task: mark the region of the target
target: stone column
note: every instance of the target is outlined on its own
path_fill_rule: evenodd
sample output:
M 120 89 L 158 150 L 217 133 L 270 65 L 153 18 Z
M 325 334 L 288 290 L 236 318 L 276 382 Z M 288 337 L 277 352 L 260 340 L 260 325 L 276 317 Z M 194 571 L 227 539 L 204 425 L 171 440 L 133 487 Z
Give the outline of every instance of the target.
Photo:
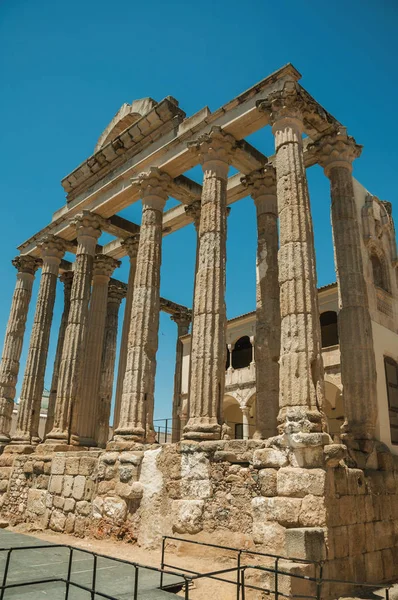
M 13 296 L 0 365 L 0 445 L 7 445 L 10 440 L 9 434 L 11 426 L 12 415 L 21 355 L 28 311 L 32 290 L 34 275 L 40 263 L 38 259 L 28 256 L 17 256 L 12 262 L 18 271 L 16 284 Z
M 105 447 L 109 436 L 109 424 L 114 376 L 114 371 L 116 352 L 118 325 L 118 317 L 120 305 L 126 294 L 125 286 L 111 282 L 109 285 L 106 318 L 101 363 L 101 373 L 98 403 L 96 414 L 96 442 L 99 447 Z
M 119 441 L 150 442 L 156 440 L 153 425 L 154 393 L 160 305 L 160 277 L 163 209 L 168 195 L 167 189 L 171 178 L 154 167 L 148 172 L 142 174 L 132 182 L 140 186 L 143 209 L 132 305 L 126 370 L 125 374 L 119 423 L 115 433 L 115 439 Z
M 324 376 L 321 352 L 319 316 L 315 267 L 315 254 L 312 222 L 302 143 L 304 102 L 301 98 L 299 89 L 294 82 L 286 82 L 283 90 L 271 93 L 266 101 L 261 103 L 260 108 L 268 112 L 275 139 L 276 156 L 277 196 L 280 225 L 279 273 L 281 324 L 279 415 L 279 430 L 288 434 L 316 432 L 321 432 L 324 424 L 324 418 L 322 414 Z
M 173 406 L 172 409 L 172 442 L 178 442 L 181 438 L 181 425 L 179 415 L 179 411 L 181 396 L 182 366 L 183 358 L 183 344 L 180 339 L 180 338 L 188 333 L 191 320 L 191 313 L 181 312 L 172 316 L 171 319 L 176 323 L 178 328 L 177 332 L 176 353 L 174 384 Z
M 279 408 L 279 369 L 280 335 L 280 313 L 278 271 L 278 216 L 276 192 L 276 176 L 274 167 L 270 164 L 259 171 L 254 172 L 241 180 L 248 187 L 256 205 L 258 238 L 257 242 L 256 287 L 256 341 L 254 352 L 256 367 L 256 430 L 254 436 L 257 440 L 277 435 L 277 420 Z
M 119 421 L 125 371 L 126 369 L 127 355 L 128 339 L 131 320 L 131 313 L 134 287 L 134 283 L 136 268 L 136 262 L 139 240 L 139 234 L 135 234 L 122 242 L 122 246 L 125 247 L 129 257 L 130 265 L 124 313 L 123 325 L 120 346 L 115 402 L 113 425 L 114 430 L 117 428 Z
M 53 372 L 48 405 L 47 415 L 45 427 L 45 437 L 48 433 L 52 429 L 54 420 L 54 411 L 58 385 L 59 369 L 67 324 L 70 305 L 71 290 L 73 279 L 73 271 L 66 271 L 61 275 L 60 280 L 64 285 L 64 308 L 61 319 L 58 336 L 56 351 L 53 368 Z
M 184 438 L 197 440 L 204 439 L 219 439 L 221 434 L 223 392 L 225 383 L 226 341 L 225 275 L 226 263 L 226 219 L 227 215 L 226 194 L 227 179 L 231 153 L 235 144 L 234 137 L 225 133 L 218 127 L 214 127 L 209 134 L 202 136 L 190 145 L 194 151 L 198 152 L 204 173 L 199 234 L 199 248 L 198 267 L 195 280 L 195 292 L 193 314 L 189 401 L 189 420 L 184 429 Z
M 243 428 L 243 439 L 245 440 L 249 439 L 250 435 L 249 418 L 250 407 L 244 407 L 240 410 L 242 410 Z
M 47 236 L 38 245 L 40 249 L 43 263 L 39 290 L 37 300 L 26 365 L 22 386 L 18 413 L 16 430 L 12 438 L 12 444 L 37 444 L 40 440 L 38 432 L 39 427 L 40 413 L 51 328 L 56 292 L 57 281 L 60 263 L 65 251 L 65 246 L 63 240 L 54 236 Z
M 72 431 L 77 432 L 80 446 L 95 446 L 97 412 L 101 373 L 101 361 L 107 311 L 108 288 L 110 278 L 115 268 L 120 266 L 120 262 L 111 257 L 100 254 L 95 257 L 93 271 L 92 288 L 88 314 L 81 380 L 81 387 L 79 394 L 78 410 L 73 412 Z
M 78 443 L 77 430 L 72 431 L 72 412 L 78 413 L 79 396 L 85 336 L 86 331 L 94 258 L 97 241 L 101 233 L 100 227 L 102 223 L 101 217 L 88 211 L 84 211 L 71 222 L 76 227 L 78 243 L 71 294 L 70 306 L 59 372 L 58 386 L 53 427 L 46 437 L 46 444 L 59 444 Z
M 360 155 L 361 148 L 352 137 L 347 136 L 345 128 L 341 128 L 338 132 L 325 136 L 309 148 L 317 150 L 317 157 L 330 181 L 331 191 L 331 208 L 336 268 L 339 291 L 339 301 L 340 307 L 338 322 L 345 421 L 342 427 L 344 441 L 374 439 L 377 414 L 376 370 L 371 320 L 369 311 L 367 291 L 361 249 L 361 238 L 352 179 L 352 161 Z

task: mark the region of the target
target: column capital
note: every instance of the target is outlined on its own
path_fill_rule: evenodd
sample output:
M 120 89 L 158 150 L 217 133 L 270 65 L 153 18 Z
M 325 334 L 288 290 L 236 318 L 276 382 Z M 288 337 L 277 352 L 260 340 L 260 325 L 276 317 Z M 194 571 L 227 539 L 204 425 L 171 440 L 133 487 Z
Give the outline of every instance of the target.
M 179 325 L 188 327 L 191 322 L 192 318 L 192 313 L 189 309 L 185 311 L 180 311 L 174 314 L 170 317 L 172 321 L 173 321 Z
M 258 209 L 261 209 L 261 212 L 271 212 L 277 215 L 276 182 L 276 171 L 274 166 L 269 163 L 261 169 L 254 171 L 247 175 L 241 178 L 241 182 L 249 191 Z
M 17 269 L 18 273 L 26 273 L 33 276 L 38 268 L 41 266 L 42 262 L 39 258 L 28 255 L 20 255 L 16 257 L 12 260 L 13 266 Z
M 65 252 L 65 243 L 63 239 L 53 235 L 46 235 L 39 241 L 38 246 L 40 250 L 42 259 L 44 263 L 50 263 L 52 262 L 58 265 L 63 257 Z
M 147 172 L 140 173 L 138 176 L 131 179 L 131 183 L 139 187 L 143 204 L 153 209 L 162 211 L 169 194 L 169 185 L 172 180 L 168 174 L 155 167 L 151 167 Z
M 121 241 L 121 245 L 125 248 L 130 260 L 135 260 L 137 256 L 139 244 L 140 234 L 136 233 Z
M 95 258 L 93 270 L 93 277 L 104 276 L 102 277 L 110 278 L 113 272 L 116 268 L 120 267 L 121 262 L 115 259 L 110 256 L 100 254 L 96 254 Z
M 356 143 L 355 139 L 348 135 L 345 127 L 340 127 L 338 130 L 324 136 L 315 142 L 308 145 L 308 151 L 314 153 L 318 162 L 324 169 L 325 174 L 329 177 L 330 171 L 333 167 L 342 167 L 352 171 L 352 162 L 359 157 L 362 151 L 362 146 Z
M 112 302 L 113 303 L 120 305 L 122 301 L 126 296 L 127 291 L 125 286 L 120 284 L 121 283 L 115 283 L 113 282 L 109 284 L 108 293 L 108 303 Z
M 101 229 L 104 224 L 105 220 L 101 216 L 91 212 L 87 210 L 83 210 L 83 211 L 74 217 L 70 222 L 71 225 L 76 228 L 77 236 L 78 240 L 85 237 L 89 238 L 93 238 L 97 241 L 101 234 Z
M 64 287 L 68 289 L 71 289 L 73 281 L 74 273 L 73 271 L 66 271 L 61 274 L 59 278 L 62 283 L 64 283 Z
M 273 129 L 273 133 L 282 128 L 288 126 L 294 128 L 300 135 L 303 131 L 303 113 L 308 111 L 308 99 L 304 97 L 303 91 L 295 81 L 286 81 L 282 89 L 276 90 L 272 92 L 263 100 L 259 100 L 256 105 L 259 110 L 268 114 L 270 123 Z
M 193 152 L 197 153 L 201 164 L 204 171 L 209 170 L 214 170 L 218 176 L 226 178 L 228 173 L 228 167 L 231 162 L 231 156 L 236 146 L 236 140 L 232 135 L 225 133 L 220 126 L 215 126 L 211 128 L 210 132 L 199 136 L 197 140 L 188 143 L 188 148 Z
M 190 204 L 185 206 L 184 207 L 185 212 L 189 218 L 192 218 L 195 228 L 198 229 L 200 222 L 201 206 L 201 202 L 202 201 L 198 200 Z

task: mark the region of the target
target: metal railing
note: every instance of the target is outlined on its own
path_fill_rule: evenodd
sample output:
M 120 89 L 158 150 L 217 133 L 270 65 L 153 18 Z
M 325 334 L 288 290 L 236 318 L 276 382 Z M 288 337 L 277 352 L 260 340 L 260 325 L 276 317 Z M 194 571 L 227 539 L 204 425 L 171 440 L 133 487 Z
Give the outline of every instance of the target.
M 201 578 L 208 578 L 236 585 L 236 600 L 245 600 L 246 590 L 250 589 L 260 591 L 266 595 L 273 595 L 275 600 L 281 598 L 299 598 L 311 600 L 322 600 L 322 591 L 324 584 L 346 585 L 353 588 L 385 589 L 385 600 L 389 600 L 389 590 L 393 584 L 388 585 L 384 582 L 378 583 L 373 583 L 333 579 L 323 577 L 325 561 L 313 561 L 304 559 L 294 558 L 263 552 L 196 541 L 173 536 L 163 536 L 162 542 L 161 569 L 168 568 L 172 569 L 177 568 L 190 574 L 191 582 Z M 166 562 L 166 548 L 168 540 L 228 551 L 235 552 L 236 565 L 230 568 L 211 572 L 202 573 L 170 564 Z M 280 589 L 280 583 L 281 577 L 288 577 L 314 584 L 316 591 L 314 595 L 286 594 Z M 245 574 L 247 570 L 254 570 L 273 575 L 274 589 L 263 588 L 247 582 Z M 313 565 L 315 572 L 314 576 L 304 575 L 283 570 L 282 561 L 304 566 Z M 250 564 L 242 565 L 243 556 L 254 556 L 263 557 L 272 561 L 274 566 L 267 567 L 260 565 Z M 236 579 L 222 579 L 221 574 L 236 573 Z
M 323 561 L 312 561 L 301 559 L 292 559 L 273 554 L 201 542 L 170 536 L 163 536 L 162 548 L 161 567 L 159 568 L 101 554 L 84 549 L 62 544 L 25 546 L 13 548 L 0 548 L 0 553 L 7 553 L 2 581 L 0 588 L 0 600 L 4 600 L 5 591 L 35 585 L 47 585 L 57 583 L 65 583 L 65 593 L 64 600 L 69 600 L 70 589 L 74 587 L 90 593 L 90 599 L 103 598 L 107 600 L 119 600 L 115 596 L 99 590 L 97 581 L 98 559 L 100 558 L 130 566 L 134 571 L 134 579 L 131 592 L 131 600 L 139 600 L 139 593 L 140 570 L 148 570 L 159 573 L 159 589 L 172 589 L 184 590 L 184 600 L 189 600 L 189 592 L 190 586 L 194 581 L 205 578 L 236 586 L 236 600 L 245 600 L 247 590 L 257 590 L 266 595 L 274 595 L 275 600 L 282 598 L 301 598 L 307 600 L 321 600 L 323 584 L 340 584 L 358 588 L 385 589 L 385 599 L 389 600 L 389 590 L 392 584 L 388 586 L 384 583 L 379 584 L 323 578 Z M 67 572 L 65 576 L 47 577 L 41 579 L 8 583 L 12 554 L 19 551 L 40 550 L 48 549 L 52 551 L 56 548 L 64 548 L 69 551 L 67 566 Z M 236 565 L 228 568 L 203 573 L 167 564 L 165 558 L 167 540 L 170 540 L 228 551 L 236 552 Z M 73 560 L 75 551 L 90 555 L 93 559 L 91 586 L 72 580 Z M 287 594 L 280 589 L 281 577 L 288 577 L 295 580 L 299 580 L 314 584 L 315 593 L 311 595 L 301 594 Z M 247 581 L 246 572 L 250 570 L 265 573 L 272 575 L 274 580 L 274 589 L 256 585 Z M 281 561 L 286 561 L 304 565 L 313 565 L 315 569 L 315 576 L 304 575 L 284 570 Z M 242 559 L 244 555 L 265 557 L 273 560 L 273 566 L 266 566 L 255 564 L 242 564 Z M 173 584 L 164 585 L 164 575 L 179 577 L 180 581 Z M 235 574 L 234 579 L 224 579 L 221 575 Z
M 172 441 L 173 432 L 178 431 L 182 436 L 182 430 L 175 427 L 173 427 L 173 422 L 172 418 L 167 418 L 163 419 L 154 419 L 154 428 L 156 436 L 156 441 L 159 443 L 167 443 Z M 237 425 L 241 426 L 242 430 L 242 437 L 233 437 L 233 439 L 244 439 L 244 427 L 243 422 L 235 422 L 228 420 L 226 420 L 227 425 L 232 426 L 232 430 L 233 436 L 235 436 L 236 432 L 234 426 Z M 250 440 L 255 432 L 256 428 L 255 424 L 249 423 L 247 426 Z

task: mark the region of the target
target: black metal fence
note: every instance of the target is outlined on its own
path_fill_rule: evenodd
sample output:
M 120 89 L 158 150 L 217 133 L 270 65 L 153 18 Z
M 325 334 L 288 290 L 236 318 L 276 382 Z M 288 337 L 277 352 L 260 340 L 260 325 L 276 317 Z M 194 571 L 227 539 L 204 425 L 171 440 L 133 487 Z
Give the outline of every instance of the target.
M 159 568 L 108 556 L 68 545 L 59 544 L 27 546 L 12 548 L 0 548 L 0 553 L 6 553 L 3 577 L 0 587 L 0 600 L 4 600 L 5 591 L 34 585 L 49 586 L 56 583 L 63 583 L 65 587 L 64 600 L 69 600 L 71 588 L 75 587 L 90 593 L 91 599 L 102 598 L 109 600 L 119 600 L 116 596 L 100 591 L 97 582 L 98 559 L 101 558 L 130 566 L 135 571 L 131 592 L 131 600 L 139 600 L 140 572 L 145 569 L 159 574 L 159 589 L 170 589 L 170 584 L 165 585 L 164 580 L 165 575 L 178 577 L 179 581 L 172 586 L 183 591 L 184 600 L 189 600 L 191 584 L 196 580 L 207 578 L 235 586 L 235 596 L 237 600 L 245 600 L 247 590 L 256 590 L 265 595 L 273 595 L 276 600 L 283 598 L 299 598 L 311 600 L 321 600 L 324 584 L 335 584 L 346 585 L 350 588 L 370 588 L 374 590 L 382 587 L 385 592 L 385 599 L 389 600 L 389 587 L 382 583 L 378 584 L 323 578 L 323 561 L 309 561 L 301 559 L 292 559 L 277 555 L 201 542 L 170 536 L 164 536 L 162 546 L 161 567 Z M 65 575 L 25 581 L 8 582 L 12 555 L 18 551 L 41 550 L 53 550 L 57 548 L 65 548 L 69 553 Z M 166 549 L 169 541 L 196 545 L 235 553 L 236 564 L 229 568 L 202 573 L 170 564 L 166 560 Z M 73 560 L 75 552 L 80 552 L 90 555 L 93 559 L 90 585 L 85 585 L 72 579 Z M 287 594 L 280 589 L 281 576 L 312 583 L 315 590 L 315 594 Z M 274 583 L 273 589 L 251 583 L 247 579 L 247 571 L 255 571 L 272 575 Z M 313 565 L 315 570 L 313 577 L 284 570 L 283 561 L 304 565 Z M 244 557 L 263 557 L 270 561 L 270 566 L 255 564 L 243 564 Z M 222 577 L 232 575 L 231 579 Z

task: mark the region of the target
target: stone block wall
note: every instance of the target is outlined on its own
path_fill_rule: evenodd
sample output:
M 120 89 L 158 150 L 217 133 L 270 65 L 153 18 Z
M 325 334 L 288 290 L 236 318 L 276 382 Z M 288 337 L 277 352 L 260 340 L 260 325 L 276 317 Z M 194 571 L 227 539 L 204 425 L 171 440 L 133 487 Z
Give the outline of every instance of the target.
M 293 558 L 325 561 L 325 574 L 332 578 L 372 582 L 389 581 L 398 577 L 398 458 L 393 456 L 381 445 L 375 445 L 372 455 L 359 469 L 343 445 L 323 445 L 323 434 L 310 434 L 305 443 L 297 438 L 291 446 L 279 438 L 263 441 L 216 441 L 199 443 L 185 442 L 160 446 L 138 447 L 133 451 L 87 451 L 56 453 L 52 455 L 3 453 L 0 459 L 1 514 L 14 523 L 25 521 L 39 527 L 81 536 L 114 537 L 136 542 L 145 547 L 159 547 L 163 535 L 174 535 L 232 546 L 249 548 Z M 309 574 L 314 570 L 286 562 L 284 569 Z M 304 583 L 292 579 L 281 583 L 295 593 Z M 342 586 L 338 591 L 347 595 L 347 586 Z M 329 591 L 325 588 L 325 594 L 333 595 L 337 590 Z

